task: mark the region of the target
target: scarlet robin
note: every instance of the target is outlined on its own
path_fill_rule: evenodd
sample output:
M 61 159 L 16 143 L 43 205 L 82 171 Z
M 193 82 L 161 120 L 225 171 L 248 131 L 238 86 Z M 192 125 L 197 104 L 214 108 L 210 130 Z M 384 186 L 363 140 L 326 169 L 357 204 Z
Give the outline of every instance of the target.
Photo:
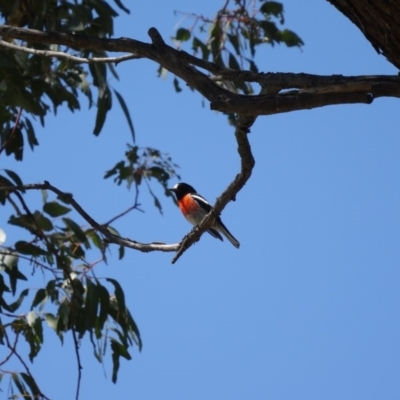
M 193 187 L 185 183 L 181 182 L 176 184 L 171 190 L 176 196 L 179 207 L 185 218 L 193 225 L 198 225 L 213 207 L 200 195 L 196 191 Z M 215 220 L 214 225 L 207 231 L 214 237 L 223 240 L 221 233 L 237 248 L 239 248 L 240 244 L 229 231 L 222 222 L 219 216 Z

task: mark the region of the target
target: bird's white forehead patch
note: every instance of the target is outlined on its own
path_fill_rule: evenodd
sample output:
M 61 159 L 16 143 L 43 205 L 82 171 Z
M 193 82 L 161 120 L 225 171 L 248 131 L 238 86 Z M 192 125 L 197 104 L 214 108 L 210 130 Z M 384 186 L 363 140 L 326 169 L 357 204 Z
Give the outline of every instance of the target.
M 178 183 L 174 185 L 173 189 L 177 189 L 179 187 L 179 183 Z

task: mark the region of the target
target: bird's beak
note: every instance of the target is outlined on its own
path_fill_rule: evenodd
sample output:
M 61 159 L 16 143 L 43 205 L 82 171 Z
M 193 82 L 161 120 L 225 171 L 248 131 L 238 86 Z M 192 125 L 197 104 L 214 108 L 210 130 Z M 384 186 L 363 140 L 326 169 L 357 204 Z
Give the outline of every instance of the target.
M 169 191 L 174 192 L 177 190 L 173 188 L 168 188 Z

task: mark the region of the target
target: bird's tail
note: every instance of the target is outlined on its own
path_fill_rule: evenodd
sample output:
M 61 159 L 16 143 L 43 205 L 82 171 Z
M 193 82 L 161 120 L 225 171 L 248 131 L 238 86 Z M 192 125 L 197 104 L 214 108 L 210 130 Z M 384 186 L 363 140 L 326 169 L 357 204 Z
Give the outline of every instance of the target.
M 234 247 L 238 248 L 240 247 L 240 243 L 239 242 L 229 231 L 225 226 L 220 219 L 219 219 L 214 226 L 214 228 L 215 228 L 220 232 L 231 242 Z

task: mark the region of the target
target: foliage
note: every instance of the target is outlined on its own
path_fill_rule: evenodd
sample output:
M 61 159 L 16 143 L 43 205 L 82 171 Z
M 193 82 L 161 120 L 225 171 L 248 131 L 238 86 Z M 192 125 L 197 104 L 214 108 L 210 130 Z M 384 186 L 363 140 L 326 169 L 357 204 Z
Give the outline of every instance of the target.
M 38 119 L 43 127 L 46 115 L 52 111 L 56 114 L 58 107 L 65 104 L 73 113 L 81 108 L 80 94 L 86 95 L 90 108 L 94 105 L 98 108 L 93 134 L 98 135 L 101 131 L 108 112 L 112 106 L 112 91 L 107 77 L 108 71 L 118 80 L 118 76 L 111 64 L 91 64 L 87 69 L 78 64 L 46 57 L 40 57 L 23 52 L 17 52 L 4 48 L 0 48 L 0 138 L 2 144 L 7 143 L 6 154 L 13 155 L 17 160 L 22 161 L 25 139 L 32 149 L 39 144 L 32 121 Z M 106 1 L 98 0 L 94 1 L 86 0 L 79 2 L 69 1 L 40 0 L 20 1 L 9 0 L 0 2 L 0 13 L 7 24 L 45 31 L 54 31 L 62 33 L 70 33 L 100 38 L 113 36 L 114 20 L 119 14 Z M 106 54 L 88 50 L 77 51 L 53 45 L 25 43 L 25 46 L 44 50 L 61 51 L 82 57 L 106 57 Z M 129 12 L 120 1 L 115 1 L 116 5 L 125 12 Z M 123 98 L 116 92 L 117 99 L 124 109 Z M 93 99 L 92 88 L 97 89 L 97 99 Z M 133 126 L 129 124 L 133 135 Z M 22 109 L 23 117 L 19 117 Z M 130 118 L 128 113 L 128 123 Z
M 70 193 L 51 199 L 46 191 L 42 191 L 42 205 L 33 210 L 28 203 L 33 199 L 23 192 L 6 189 L 23 185 L 23 180 L 12 170 L 3 170 L 0 176 L 0 205 L 10 205 L 14 211 L 7 222 L 21 229 L 21 239 L 12 245 L 4 248 L 5 232 L 0 228 L 0 343 L 9 353 L 0 363 L 5 364 L 12 356 L 22 360 L 16 344 L 21 336 L 29 346 L 29 358 L 32 363 L 44 344 L 43 328 L 47 326 L 63 341 L 65 334 L 72 334 L 79 367 L 80 365 L 78 342 L 87 336 L 92 344 L 96 359 L 102 363 L 107 343 L 110 347 L 113 366 L 112 381 L 116 383 L 120 357 L 130 359 L 131 346 L 142 349 L 142 341 L 138 327 L 125 303 L 123 289 L 117 281 L 111 278 L 99 279 L 95 273 L 96 264 L 106 263 L 109 246 L 102 233 L 92 227 L 84 226 L 69 205 Z M 160 184 L 166 196 L 171 196 L 167 189 L 170 178 L 178 177 L 177 166 L 170 157 L 159 150 L 136 145 L 134 128 L 128 107 L 121 94 L 111 87 L 108 81 L 108 73 L 118 77 L 111 63 L 90 63 L 88 68 L 72 62 L 14 51 L 0 46 L 0 154 L 11 155 L 18 161 L 22 161 L 27 142 L 32 151 L 40 143 L 35 128 L 37 120 L 44 128 L 46 116 L 52 112 L 56 114 L 59 106 L 66 106 L 73 112 L 80 110 L 82 94 L 86 97 L 90 107 L 97 106 L 97 112 L 93 133 L 98 136 L 104 125 L 107 114 L 112 108 L 113 92 L 122 109 L 133 137 L 133 144 L 129 145 L 124 158 L 106 172 L 104 178 L 113 178 L 117 185 L 125 183 L 128 188 L 134 187 L 136 194 L 133 206 L 102 225 L 118 236 L 118 232 L 109 224 L 133 209 L 139 210 L 138 193 L 143 184 L 149 191 L 158 210 L 162 212 L 161 203 L 150 186 L 154 182 Z M 254 58 L 258 45 L 283 43 L 289 46 L 300 46 L 304 43 L 293 31 L 277 27 L 284 22 L 282 3 L 271 1 L 237 0 L 230 9 L 228 0 L 213 19 L 195 15 L 192 27 L 178 29 L 174 40 L 177 46 L 192 39 L 191 47 L 195 55 L 224 67 L 239 70 L 247 67 L 252 71 L 258 71 Z M 0 3 L 0 13 L 7 25 L 101 38 L 112 37 L 117 10 L 104 0 L 59 1 L 53 0 L 5 0 Z M 4 375 L 8 375 L 11 383 L 12 397 L 45 398 L 25 362 L 21 360 L 23 368 L 21 372 L 0 371 L 0 383 Z M 84 58 L 107 57 L 105 53 L 83 49 L 72 49 L 54 45 L 17 42 L 25 47 L 62 52 Z M 45 286 L 34 289 L 28 284 L 32 278 L 23 273 L 30 264 L 33 274 L 42 273 L 46 278 Z M 250 83 L 234 82 L 233 90 L 248 94 L 254 93 Z M 118 10 L 129 12 L 119 0 L 113 0 Z M 175 90 L 180 91 L 179 80 L 174 78 Z M 119 247 L 119 259 L 124 257 L 124 247 Z M 98 92 L 95 100 L 92 91 Z
M 260 1 L 260 5 L 255 0 L 239 0 L 234 2 L 233 8 L 229 8 L 229 1 L 225 2 L 224 6 L 218 11 L 212 20 L 201 15 L 191 14 L 187 16 L 195 20 L 189 28 L 182 27 L 177 30 L 175 40 L 178 47 L 183 43 L 192 39 L 191 47 L 195 56 L 200 56 L 204 60 L 213 62 L 223 67 L 238 70 L 248 69 L 253 72 L 259 72 L 254 59 L 257 47 L 264 44 L 274 45 L 282 43 L 289 47 L 301 47 L 304 43 L 296 33 L 288 29 L 279 29 L 278 23 L 282 25 L 284 21 L 284 11 L 283 4 L 273 1 Z M 241 81 L 235 81 L 234 86 L 235 90 L 244 94 L 252 94 L 254 90 L 251 84 Z M 178 83 L 174 82 L 176 88 Z

